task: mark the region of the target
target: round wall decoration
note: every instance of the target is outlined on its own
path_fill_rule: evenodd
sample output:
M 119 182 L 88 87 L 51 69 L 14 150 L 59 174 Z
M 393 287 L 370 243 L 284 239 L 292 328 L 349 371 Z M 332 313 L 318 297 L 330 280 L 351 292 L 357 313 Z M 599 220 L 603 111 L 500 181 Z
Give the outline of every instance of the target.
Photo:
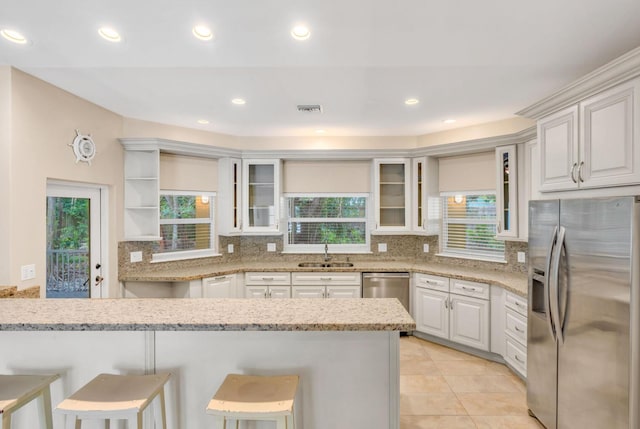
M 80 134 L 78 130 L 76 130 L 76 136 L 73 141 L 69 146 L 72 146 L 74 153 L 76 157 L 76 163 L 80 161 L 87 162 L 90 166 L 91 160 L 95 157 L 96 151 L 95 144 L 90 134 L 88 135 L 84 135 Z

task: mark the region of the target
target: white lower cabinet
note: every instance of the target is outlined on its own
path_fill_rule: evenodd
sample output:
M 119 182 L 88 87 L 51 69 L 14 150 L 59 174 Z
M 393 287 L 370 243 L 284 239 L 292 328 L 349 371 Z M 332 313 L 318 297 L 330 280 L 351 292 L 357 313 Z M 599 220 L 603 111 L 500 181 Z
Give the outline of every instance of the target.
M 423 274 L 416 274 L 414 279 L 416 286 L 414 305 L 414 313 L 417 331 L 433 335 L 482 350 L 488 351 L 490 347 L 490 304 L 489 300 L 490 288 L 487 284 L 450 279 L 442 277 Z
M 507 291 L 505 295 L 505 353 L 504 357 L 507 363 L 524 377 L 526 377 L 527 347 L 527 301 L 523 298 Z
M 298 273 L 292 273 L 292 294 L 293 298 L 361 298 L 361 274 L 358 272 L 347 272 L 343 273 L 329 272 L 300 272 Z
M 272 298 L 276 299 L 291 298 L 291 274 L 288 272 L 249 272 L 245 274 L 245 298 L 266 299 Z
M 219 276 L 211 278 L 206 278 L 202 279 L 202 298 L 237 298 L 237 287 L 236 274 L 231 275 Z

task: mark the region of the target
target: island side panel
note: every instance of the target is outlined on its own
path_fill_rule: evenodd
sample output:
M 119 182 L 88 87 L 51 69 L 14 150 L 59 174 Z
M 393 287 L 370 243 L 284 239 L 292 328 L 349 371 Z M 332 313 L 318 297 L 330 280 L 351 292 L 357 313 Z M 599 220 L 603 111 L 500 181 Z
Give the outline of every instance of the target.
M 150 349 L 153 333 L 140 331 L 0 331 L 0 374 L 58 374 L 62 377 L 51 385 L 52 408 L 99 373 L 143 374 L 154 369 Z M 37 401 L 33 401 L 16 412 L 12 421 L 12 429 L 33 429 L 39 427 Z M 54 413 L 53 424 L 56 429 L 65 427 L 63 416 Z M 88 421 L 82 425 L 83 429 L 105 428 L 97 421 Z
M 343 331 L 321 332 L 257 332 L 253 331 L 235 332 L 164 332 L 156 332 L 156 371 L 171 371 L 175 375 L 169 387 L 168 402 L 168 428 L 203 428 L 212 426 L 213 418 L 205 413 L 206 405 L 227 374 L 232 373 L 269 375 L 286 374 L 299 374 L 300 382 L 297 398 L 296 426 L 307 429 L 339 428 L 366 429 L 395 429 L 399 428 L 398 401 L 398 333 L 385 331 L 373 332 L 347 332 Z M 271 426 L 258 424 L 246 427 L 266 428 Z

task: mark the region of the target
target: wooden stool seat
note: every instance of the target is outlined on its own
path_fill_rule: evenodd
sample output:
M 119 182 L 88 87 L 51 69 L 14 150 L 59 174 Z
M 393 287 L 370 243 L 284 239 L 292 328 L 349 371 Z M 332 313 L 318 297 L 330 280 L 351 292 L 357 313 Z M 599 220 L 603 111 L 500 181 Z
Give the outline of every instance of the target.
M 238 420 L 273 420 L 277 422 L 277 428 L 294 428 L 293 416 L 294 401 L 299 379 L 298 375 L 272 376 L 257 376 L 230 374 L 225 379 L 209 403 L 206 409 L 207 413 L 217 416 L 222 423 L 222 427 L 226 429 L 226 420 L 231 419 L 236 420 L 236 428 Z
M 169 373 L 147 375 L 126 375 L 100 374 L 66 399 L 61 402 L 56 408 L 56 412 L 69 416 L 66 427 L 80 429 L 82 419 L 128 419 L 130 428 L 142 429 L 142 413 L 155 398 L 159 396 L 160 404 L 155 409 L 155 417 L 161 428 L 166 429 L 166 415 L 164 395 L 164 387 L 170 376 Z
M 41 402 L 40 411 L 42 420 L 46 429 L 52 429 L 51 397 L 50 392 L 50 384 L 60 377 L 57 375 L 4 375 L 0 374 L 0 429 L 11 429 L 11 414 L 37 397 Z

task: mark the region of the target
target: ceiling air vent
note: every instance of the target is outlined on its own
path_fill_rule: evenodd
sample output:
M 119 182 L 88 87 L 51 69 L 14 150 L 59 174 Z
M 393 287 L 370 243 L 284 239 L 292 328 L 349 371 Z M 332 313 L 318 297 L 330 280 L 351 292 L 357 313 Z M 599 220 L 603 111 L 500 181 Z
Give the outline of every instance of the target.
M 297 105 L 297 109 L 299 112 L 316 113 L 322 113 L 322 106 L 320 105 Z

